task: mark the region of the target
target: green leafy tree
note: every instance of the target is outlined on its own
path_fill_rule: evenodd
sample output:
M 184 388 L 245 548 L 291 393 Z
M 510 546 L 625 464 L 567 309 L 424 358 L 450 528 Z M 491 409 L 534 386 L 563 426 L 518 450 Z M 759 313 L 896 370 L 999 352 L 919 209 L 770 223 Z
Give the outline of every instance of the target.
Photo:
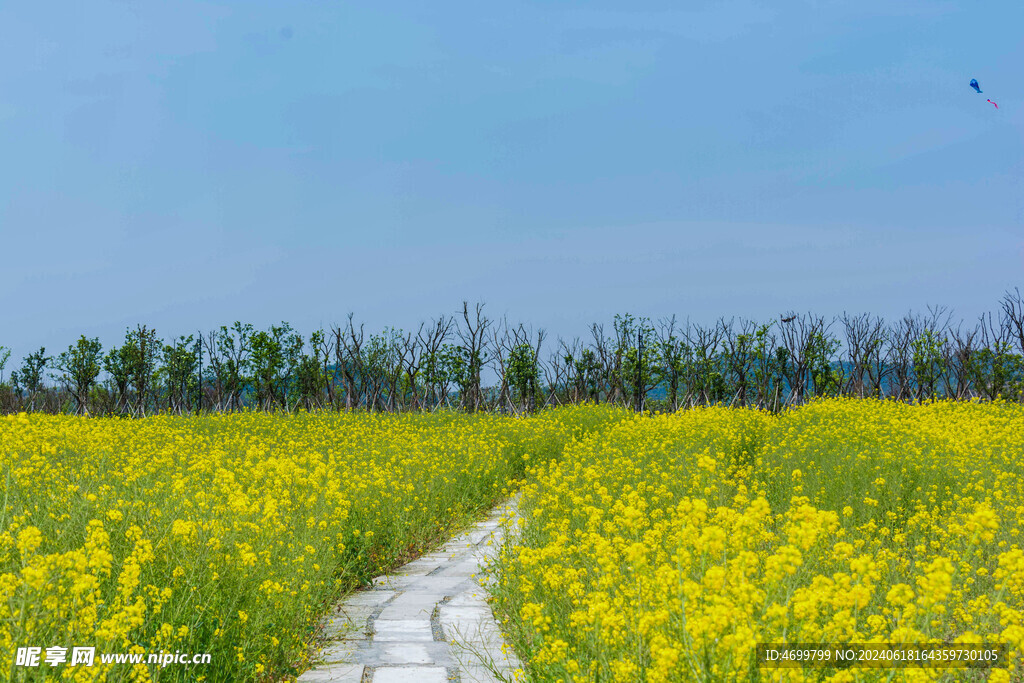
M 279 370 L 283 365 L 283 356 L 280 346 L 275 338 L 266 331 L 258 331 L 252 335 L 252 378 L 256 404 L 259 408 L 267 410 L 275 399 L 275 381 Z
M 220 372 L 223 383 L 226 406 L 227 410 L 243 408 L 245 387 L 250 380 L 249 376 L 251 360 L 253 327 L 250 323 L 243 324 L 237 321 L 230 328 L 222 325 L 216 336 L 216 343 L 224 358 Z
M 288 410 L 290 385 L 296 367 L 300 359 L 303 341 L 285 321 L 278 326 L 273 326 L 267 331 L 256 332 L 251 337 L 251 356 L 250 360 L 253 386 L 257 405 L 264 409 L 269 409 L 276 405 Z
M 453 386 L 461 387 L 466 385 L 467 365 L 463 348 L 454 344 L 442 343 L 436 352 L 425 355 L 423 368 L 424 380 L 430 390 L 434 407 L 438 407 L 443 403 L 450 404 L 451 394 Z
M 251 338 L 252 356 L 251 354 L 252 381 L 256 404 L 260 408 L 266 410 L 277 400 L 276 385 L 277 378 L 284 365 L 284 359 L 283 348 L 277 335 L 264 331 L 256 331 Z
M 16 373 L 12 373 L 12 382 L 19 394 L 27 393 L 27 410 L 34 410 L 38 394 L 43 388 L 44 372 L 51 358 L 45 355 L 45 347 L 41 347 L 38 351 L 31 354 L 24 358 L 22 366 Z
M 163 346 L 154 329 L 139 325 L 136 329 L 127 331 L 125 342 L 121 350 L 123 368 L 127 373 L 129 384 L 134 394 L 131 410 L 133 415 L 144 416 L 152 409 L 156 409 L 157 400 L 153 392 L 159 388 L 159 377 L 157 373 L 162 352 Z
M 198 398 L 199 390 L 197 374 L 200 350 L 199 342 L 191 335 L 179 337 L 163 347 L 163 364 L 162 374 L 166 382 L 168 409 L 180 413 L 191 410 L 192 406 Z
M 321 406 L 328 386 L 329 379 L 326 362 L 327 350 L 323 343 L 324 339 L 324 333 L 318 329 L 311 334 L 309 342 L 312 354 L 301 354 L 295 369 L 295 385 L 298 396 L 298 402 L 308 410 Z
M 925 328 L 911 343 L 911 350 L 912 366 L 917 385 L 917 398 L 936 398 L 938 382 L 945 372 L 943 346 L 945 340 L 932 329 Z
M 625 323 L 623 330 L 634 343 L 625 346 L 622 356 L 620 381 L 626 395 L 630 397 L 632 405 L 638 412 L 645 409 L 647 394 L 660 383 L 659 345 L 654 329 L 646 318 L 641 318 L 634 321 L 630 316 L 627 324 L 626 317 L 620 319 Z
M 978 349 L 971 353 L 964 367 L 977 392 L 982 396 L 990 400 L 1001 398 L 1011 398 L 1020 400 L 1024 391 L 1024 357 L 1013 352 L 1013 347 L 1008 341 L 996 341 L 990 347 Z
M 130 374 L 128 350 L 123 346 L 119 348 L 115 346 L 111 348 L 103 358 L 104 369 L 109 375 L 111 389 L 115 396 L 113 410 L 116 412 L 128 405 L 128 388 L 131 376 Z
M 536 351 L 530 344 L 520 343 L 513 348 L 509 356 L 506 372 L 506 376 L 513 400 L 522 412 L 533 412 L 540 403 L 540 376 Z
M 89 415 L 88 404 L 89 396 L 103 367 L 102 346 L 97 337 L 90 339 L 82 335 L 75 344 L 70 346 L 55 359 L 54 368 L 59 372 L 58 379 L 73 396 L 76 403 L 76 414 Z
M 435 351 L 425 351 L 422 357 L 420 373 L 424 387 L 424 398 L 428 404 L 435 408 L 441 403 L 442 386 L 445 380 L 445 373 L 443 361 L 443 345 Z
M 0 385 L 3 385 L 4 381 L 4 370 L 11 354 L 11 350 L 8 348 L 0 345 Z
M 806 355 L 808 372 L 810 376 L 811 390 L 813 396 L 835 396 L 839 394 L 844 383 L 844 377 L 841 368 L 837 367 L 835 355 L 840 345 L 840 341 L 825 331 L 816 331 L 809 338 Z
M 603 384 L 603 367 L 598 356 L 593 349 L 585 348 L 576 355 L 570 350 L 562 357 L 568 369 L 572 400 L 579 402 L 584 401 L 599 402 L 602 398 L 601 391 Z

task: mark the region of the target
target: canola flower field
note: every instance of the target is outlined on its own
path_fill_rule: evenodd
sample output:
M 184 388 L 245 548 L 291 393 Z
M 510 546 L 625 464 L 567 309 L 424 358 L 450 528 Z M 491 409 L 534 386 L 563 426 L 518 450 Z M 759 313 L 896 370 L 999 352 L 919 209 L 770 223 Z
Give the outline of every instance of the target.
M 1024 645 L 1024 557 L 1019 536 L 1024 519 L 1024 406 L 1000 403 L 911 404 L 836 398 L 776 415 L 745 409 L 710 408 L 650 417 L 598 405 L 559 409 L 524 419 L 488 415 L 242 414 L 124 420 L 27 415 L 0 418 L 0 680 L 291 681 L 308 663 L 321 615 L 344 593 L 429 548 L 513 491 L 520 490 L 522 519 L 495 563 L 494 606 L 532 681 L 957 680 L 1021 680 Z M 1012 668 L 985 670 L 893 669 L 762 669 L 753 664 L 755 642 L 1007 642 Z M 207 666 L 16 667 L 15 650 L 23 646 L 95 646 L 98 652 L 210 652 Z
M 559 456 L 566 443 L 623 414 L 613 409 L 578 408 L 550 412 L 527 421 L 486 415 L 268 414 L 262 413 L 121 420 L 23 414 L 0 419 L 0 664 L 0 680 L 159 681 L 265 681 L 293 679 L 308 662 L 318 620 L 339 596 L 438 542 L 507 495 L 523 476 L 527 463 Z M 14 654 L 25 645 L 45 648 L 94 646 L 97 653 L 210 653 L 212 662 L 206 666 L 104 664 L 18 667 Z
M 1024 495 L 1024 407 L 1018 404 L 936 403 L 913 405 L 872 400 L 824 400 L 776 416 L 745 409 L 707 408 L 669 415 L 625 419 L 600 435 L 570 443 L 562 457 L 531 466 L 523 489 L 518 537 L 508 541 L 496 562 L 496 608 L 533 681 L 813 681 L 1021 680 L 1024 648 Z M 979 670 L 925 668 L 769 669 L 754 665 L 755 643 L 981 642 L 1007 643 L 1011 667 Z

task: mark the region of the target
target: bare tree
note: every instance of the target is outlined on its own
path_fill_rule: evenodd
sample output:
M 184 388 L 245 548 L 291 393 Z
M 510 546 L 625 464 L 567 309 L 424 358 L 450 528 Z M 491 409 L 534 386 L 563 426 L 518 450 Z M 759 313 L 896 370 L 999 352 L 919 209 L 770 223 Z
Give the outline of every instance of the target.
M 755 336 L 757 326 L 754 321 L 741 320 L 736 328 L 732 319 L 727 322 L 722 318 L 719 324 L 722 330 L 722 337 L 725 349 L 726 364 L 731 376 L 731 384 L 735 391 L 732 402 L 739 406 L 746 406 L 748 399 L 747 395 L 751 377 L 753 373 L 753 365 L 756 359 L 754 354 Z
M 872 396 L 880 399 L 883 395 L 883 385 L 889 381 L 893 368 L 887 361 L 890 355 L 893 335 L 892 331 L 886 326 L 884 321 L 880 317 L 879 322 L 881 326 L 876 335 L 872 336 L 866 343 L 864 351 L 865 355 L 865 363 Z
M 685 340 L 677 326 L 676 315 L 663 319 L 658 322 L 657 333 L 657 342 L 660 346 L 661 368 L 661 374 L 665 381 L 669 409 L 674 412 L 680 408 L 680 390 L 683 385 L 686 370 L 687 350 Z
M 890 331 L 888 337 L 888 353 L 886 362 L 891 369 L 891 383 L 889 395 L 897 400 L 911 400 L 915 393 L 912 385 L 913 357 L 913 343 L 920 333 L 922 326 L 918 317 L 908 312 Z
M 719 348 L 724 332 L 720 323 L 707 327 L 687 322 L 685 333 L 686 343 L 692 350 L 693 358 L 689 365 L 688 396 L 690 405 L 710 405 L 724 398 L 724 379 L 719 367 Z
M 390 341 L 391 353 L 391 364 L 388 370 L 389 392 L 389 410 L 396 413 L 405 402 L 406 396 L 400 385 L 406 369 L 406 358 L 412 337 L 411 333 L 406 333 L 399 330 L 392 332 Z
M 558 339 L 558 348 L 550 353 L 548 361 L 543 367 L 546 394 L 544 407 L 559 405 L 571 401 L 571 378 L 572 365 L 563 352 L 565 341 Z
M 447 398 L 440 390 L 442 382 L 446 382 L 446 371 L 443 352 L 455 321 L 452 317 L 441 314 L 430 326 L 425 329 L 421 327 L 418 333 L 418 340 L 421 347 L 421 364 L 424 377 L 424 383 L 426 398 L 430 403 L 432 410 L 436 410 Z
M 465 365 L 461 400 L 463 408 L 472 412 L 480 410 L 482 401 L 481 384 L 482 370 L 487 362 L 488 341 L 487 332 L 492 323 L 483 313 L 484 303 L 476 303 L 472 316 L 466 301 L 464 301 L 462 310 L 463 325 L 458 326 L 457 331 L 465 356 Z
M 786 378 L 789 384 L 790 393 L 788 404 L 801 404 L 808 389 L 808 376 L 810 367 L 812 344 L 816 336 L 822 333 L 826 326 L 825 318 L 808 314 L 795 314 L 795 320 L 780 326 L 780 334 L 787 356 Z
M 947 343 L 947 331 L 950 325 L 951 313 L 947 307 L 939 306 L 929 306 L 926 315 L 920 318 L 918 333 L 911 343 L 914 380 L 916 387 L 916 398 L 920 400 L 926 397 L 936 398 L 938 387 L 948 373 L 948 369 L 944 363 L 944 348 Z
M 316 346 L 314 352 L 322 364 L 322 372 L 325 383 L 327 405 L 331 408 L 337 410 L 339 406 L 337 395 L 337 384 L 340 373 L 337 363 L 331 363 L 331 358 L 334 345 L 332 337 L 325 333 L 321 333 L 316 340 Z
M 603 400 L 612 404 L 616 403 L 620 396 L 613 378 L 621 373 L 621 356 L 616 355 L 611 346 L 612 342 L 605 334 L 603 325 L 595 323 L 591 327 L 591 333 L 593 341 L 592 351 L 594 355 L 596 369 L 594 380 L 596 387 L 594 394 L 596 400 Z
M 1018 353 L 1024 356 L 1024 299 L 1018 287 L 1012 292 L 1006 291 L 1001 303 L 1005 323 L 1016 343 Z
M 515 347 L 512 338 L 511 327 L 506 316 L 491 329 L 491 365 L 497 376 L 499 383 L 495 396 L 495 404 L 498 410 L 503 412 L 507 409 L 515 411 L 511 401 L 509 387 L 508 364 L 509 357 Z
M 410 393 L 408 406 L 414 411 L 420 409 L 420 384 L 419 377 L 421 369 L 421 361 L 423 348 L 419 340 L 423 333 L 424 326 L 422 322 L 415 336 L 410 333 L 403 340 L 404 348 L 402 354 L 404 365 L 405 380 Z
M 336 365 L 341 375 L 345 394 L 345 410 L 352 410 L 360 406 L 364 394 L 363 387 L 365 380 L 364 362 L 362 349 L 365 342 L 364 324 L 361 324 L 357 331 L 354 325 L 354 314 L 350 312 L 347 319 L 347 327 L 334 326 L 331 330 L 334 340 L 334 352 Z
M 872 359 L 877 357 L 877 351 L 884 333 L 884 323 L 882 319 L 867 313 L 854 316 L 844 312 L 841 318 L 845 331 L 846 340 L 845 349 L 848 374 L 844 392 L 849 395 L 856 395 L 862 398 L 868 395 L 877 395 L 872 376 Z
M 955 328 L 951 328 L 948 341 L 944 348 L 945 362 L 950 369 L 950 380 L 947 384 L 946 389 L 947 395 L 959 400 L 969 398 L 972 394 L 971 364 L 974 360 L 975 340 L 978 333 L 977 327 L 967 330 L 963 329 L 961 324 Z

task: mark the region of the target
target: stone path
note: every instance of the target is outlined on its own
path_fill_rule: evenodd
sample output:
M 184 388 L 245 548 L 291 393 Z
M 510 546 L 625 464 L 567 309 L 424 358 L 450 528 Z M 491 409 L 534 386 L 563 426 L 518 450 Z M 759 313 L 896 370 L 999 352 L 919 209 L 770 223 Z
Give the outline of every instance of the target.
M 504 643 L 478 575 L 484 560 L 495 552 L 501 540 L 500 518 L 514 510 L 509 503 L 493 510 L 487 520 L 445 544 L 440 550 L 423 556 L 387 576 L 377 577 L 369 587 L 352 594 L 336 607 L 327 627 L 328 644 L 320 654 L 321 663 L 298 678 L 299 683 L 341 682 L 350 683 L 440 683 L 449 681 L 490 683 L 514 679 L 513 673 L 520 665 L 511 650 L 503 652 Z

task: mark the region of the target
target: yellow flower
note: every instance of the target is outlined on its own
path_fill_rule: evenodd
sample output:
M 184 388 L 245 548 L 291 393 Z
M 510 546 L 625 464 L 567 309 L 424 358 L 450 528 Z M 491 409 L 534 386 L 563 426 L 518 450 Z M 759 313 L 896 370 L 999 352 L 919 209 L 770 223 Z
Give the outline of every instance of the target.
M 23 529 L 18 533 L 17 540 L 17 548 L 23 557 L 33 555 L 42 543 L 42 533 L 37 527 L 29 526 Z

